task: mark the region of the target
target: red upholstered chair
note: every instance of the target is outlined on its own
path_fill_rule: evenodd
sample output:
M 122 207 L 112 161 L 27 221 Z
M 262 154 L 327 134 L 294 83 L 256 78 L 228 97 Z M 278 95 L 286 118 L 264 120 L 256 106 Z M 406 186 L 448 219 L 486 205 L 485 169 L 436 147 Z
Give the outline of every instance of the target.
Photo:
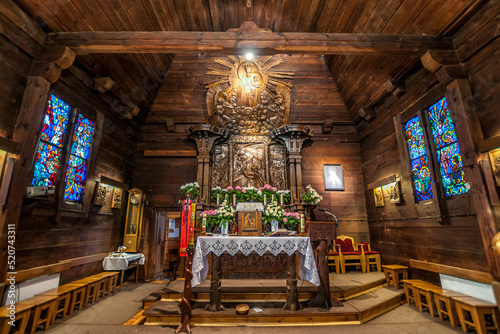
M 372 265 L 376 265 L 378 272 L 381 272 L 381 257 L 380 252 L 375 251 L 371 251 L 370 244 L 366 242 L 360 242 L 356 245 L 358 245 L 358 249 L 361 250 L 365 258 L 365 264 L 366 272 L 370 272 L 370 266 Z
M 356 266 L 360 265 L 363 273 L 365 273 L 365 257 L 362 252 L 357 250 L 356 246 L 352 237 L 342 235 L 336 238 L 335 243 L 339 252 L 339 260 L 341 267 L 342 273 L 345 274 L 345 266 Z M 349 260 L 351 262 L 345 262 Z

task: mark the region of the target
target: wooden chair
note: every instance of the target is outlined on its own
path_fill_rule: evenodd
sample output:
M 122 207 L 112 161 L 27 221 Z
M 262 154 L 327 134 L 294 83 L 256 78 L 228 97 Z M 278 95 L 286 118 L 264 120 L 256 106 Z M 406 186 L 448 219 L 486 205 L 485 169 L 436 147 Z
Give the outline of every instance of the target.
M 366 272 L 370 272 L 370 266 L 372 265 L 376 265 L 378 273 L 379 272 L 381 272 L 381 256 L 380 252 L 374 251 L 372 251 L 369 243 L 365 242 L 358 242 L 358 247 L 362 252 L 365 258 L 365 264 Z
M 339 256 L 339 252 L 331 249 L 328 253 L 328 267 L 333 266 L 335 267 L 335 271 L 338 275 L 340 271 L 340 266 L 339 262 L 340 260 Z
M 339 260 L 341 268 L 343 274 L 345 274 L 345 266 L 361 266 L 362 272 L 364 273 L 366 272 L 365 265 L 365 258 L 362 253 L 362 252 L 357 250 L 356 245 L 352 237 L 341 235 L 335 239 L 335 244 L 339 253 Z M 350 261 L 352 262 L 345 262 Z

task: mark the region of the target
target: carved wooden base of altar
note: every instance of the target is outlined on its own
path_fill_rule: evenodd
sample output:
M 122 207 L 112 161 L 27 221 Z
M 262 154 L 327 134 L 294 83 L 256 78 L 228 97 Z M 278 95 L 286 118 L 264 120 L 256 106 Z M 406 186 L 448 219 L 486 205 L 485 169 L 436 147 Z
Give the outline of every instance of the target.
M 212 253 L 212 275 L 210 287 L 210 302 L 206 309 L 214 312 L 224 309 L 221 303 L 221 255 L 236 256 L 239 252 L 245 256 L 253 254 L 260 256 L 270 255 L 276 256 L 283 252 L 286 257 L 286 303 L 284 307 L 285 310 L 296 311 L 300 309 L 300 305 L 298 302 L 297 290 L 296 267 L 295 261 L 296 253 L 300 254 L 300 262 L 299 271 L 301 278 L 309 281 L 316 285 L 320 285 L 320 280 L 314 259 L 313 251 L 308 237 L 199 237 L 196 245 L 196 249 L 193 261 L 193 275 L 192 284 L 195 286 L 205 279 L 208 269 L 207 255 Z M 326 280 L 326 284 L 330 283 Z

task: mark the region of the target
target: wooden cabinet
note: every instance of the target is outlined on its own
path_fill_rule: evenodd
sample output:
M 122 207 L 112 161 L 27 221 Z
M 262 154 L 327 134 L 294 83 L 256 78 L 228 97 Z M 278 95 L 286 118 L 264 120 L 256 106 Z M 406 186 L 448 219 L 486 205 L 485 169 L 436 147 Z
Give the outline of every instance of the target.
M 130 190 L 129 189 L 129 194 L 127 208 L 126 220 L 124 238 L 123 245 L 127 247 L 126 252 L 137 252 L 141 250 L 141 231 L 143 215 L 144 203 L 144 192 L 136 188 L 135 188 Z

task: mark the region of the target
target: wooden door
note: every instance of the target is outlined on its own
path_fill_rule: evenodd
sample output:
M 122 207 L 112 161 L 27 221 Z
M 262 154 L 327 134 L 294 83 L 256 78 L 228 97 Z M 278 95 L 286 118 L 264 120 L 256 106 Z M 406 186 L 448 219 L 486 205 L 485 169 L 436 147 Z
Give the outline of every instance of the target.
M 151 251 L 155 253 L 154 260 L 154 279 L 163 278 L 164 265 L 163 264 L 164 260 L 165 244 L 166 211 L 156 211 L 156 218 L 154 238 L 155 242 L 155 248 Z

